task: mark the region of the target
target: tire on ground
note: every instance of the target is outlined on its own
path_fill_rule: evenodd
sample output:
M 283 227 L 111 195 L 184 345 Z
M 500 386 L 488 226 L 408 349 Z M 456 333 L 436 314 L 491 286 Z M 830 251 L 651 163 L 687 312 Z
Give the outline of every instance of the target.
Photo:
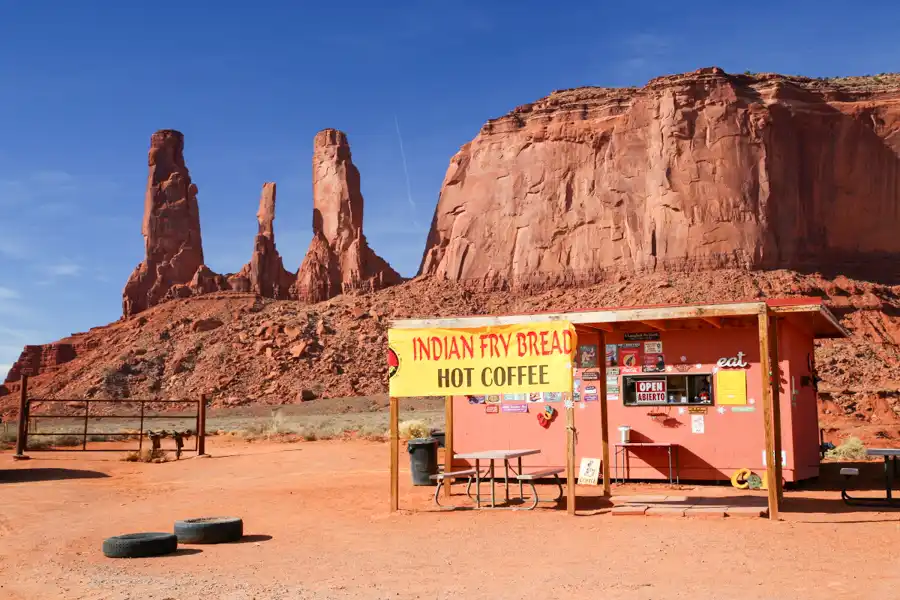
M 243 519 L 231 517 L 207 517 L 181 520 L 175 522 L 174 531 L 179 543 L 192 544 L 209 544 L 233 542 L 240 540 L 243 536 Z
M 126 534 L 105 539 L 102 544 L 102 551 L 105 556 L 111 558 L 134 558 L 160 556 L 173 553 L 177 550 L 178 539 L 174 534 L 166 533 L 150 532 L 152 533 L 142 533 Z

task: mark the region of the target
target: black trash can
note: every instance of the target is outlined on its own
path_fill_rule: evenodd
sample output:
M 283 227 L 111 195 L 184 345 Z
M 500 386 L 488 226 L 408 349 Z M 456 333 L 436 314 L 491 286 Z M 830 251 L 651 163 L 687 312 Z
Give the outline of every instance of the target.
M 438 463 L 437 459 L 438 451 L 438 440 L 432 436 L 427 438 L 422 438 L 410 439 L 407 445 L 410 456 L 410 468 L 413 485 L 420 486 L 436 485 L 436 481 L 432 480 L 430 476 L 438 473 Z
M 434 430 L 431 432 L 431 436 L 437 439 L 439 448 L 445 448 L 445 432 L 438 430 Z

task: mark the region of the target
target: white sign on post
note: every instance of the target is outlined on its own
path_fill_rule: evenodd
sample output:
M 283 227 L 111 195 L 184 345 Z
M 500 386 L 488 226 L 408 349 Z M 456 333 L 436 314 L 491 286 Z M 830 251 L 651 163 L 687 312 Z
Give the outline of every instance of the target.
M 599 478 L 599 471 L 601 463 L 601 460 L 596 458 L 582 458 L 581 460 L 578 479 L 577 481 L 578 485 L 597 485 Z
M 637 403 L 666 403 L 666 391 L 667 389 L 666 380 L 662 379 L 660 380 L 639 380 L 635 382 L 636 398 Z

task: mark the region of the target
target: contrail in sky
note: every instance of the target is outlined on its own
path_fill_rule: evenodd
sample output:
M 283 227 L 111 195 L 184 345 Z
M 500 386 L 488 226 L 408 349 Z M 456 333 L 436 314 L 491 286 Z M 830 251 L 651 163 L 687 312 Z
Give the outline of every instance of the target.
M 417 219 L 415 217 L 417 207 L 412 197 L 410 181 L 405 153 L 398 119 L 396 113 L 394 116 L 395 123 L 401 154 L 406 183 L 407 195 L 408 202 L 413 212 L 413 224 L 418 227 Z

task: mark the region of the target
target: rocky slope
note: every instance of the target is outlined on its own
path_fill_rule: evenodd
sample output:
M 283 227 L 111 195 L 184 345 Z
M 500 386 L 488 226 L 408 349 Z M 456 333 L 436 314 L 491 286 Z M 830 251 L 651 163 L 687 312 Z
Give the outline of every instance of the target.
M 394 317 L 472 315 L 671 303 L 707 302 L 801 295 L 823 297 L 854 335 L 850 340 L 820 342 L 815 353 L 820 383 L 820 420 L 830 440 L 851 433 L 883 444 L 900 443 L 900 353 L 897 346 L 900 322 L 900 288 L 838 278 L 832 280 L 785 271 L 751 272 L 725 269 L 712 273 L 656 273 L 633 278 L 617 276 L 594 286 L 529 294 L 487 292 L 446 281 L 419 279 L 370 294 L 347 294 L 312 306 L 293 301 L 275 301 L 252 294 L 230 292 L 206 295 L 164 303 L 134 318 L 67 338 L 67 342 L 79 346 L 78 357 L 30 380 L 33 395 L 60 398 L 195 398 L 205 393 L 216 407 L 300 402 L 304 397 L 338 397 L 386 393 L 387 378 L 384 351 L 389 320 Z M 0 397 L 0 411 L 10 414 L 15 411 L 15 393 Z M 7 383 L 6 392 L 15 392 L 17 382 Z
M 421 266 L 421 274 L 451 279 L 518 284 L 590 279 L 597 271 L 691 270 L 723 267 L 808 269 L 876 277 L 883 274 L 872 265 L 900 254 L 900 124 L 900 78 L 830 81 L 775 75 L 730 75 L 715 67 L 688 74 L 658 78 L 639 89 L 582 88 L 558 92 L 487 123 L 475 139 L 456 153 L 446 174 Z

